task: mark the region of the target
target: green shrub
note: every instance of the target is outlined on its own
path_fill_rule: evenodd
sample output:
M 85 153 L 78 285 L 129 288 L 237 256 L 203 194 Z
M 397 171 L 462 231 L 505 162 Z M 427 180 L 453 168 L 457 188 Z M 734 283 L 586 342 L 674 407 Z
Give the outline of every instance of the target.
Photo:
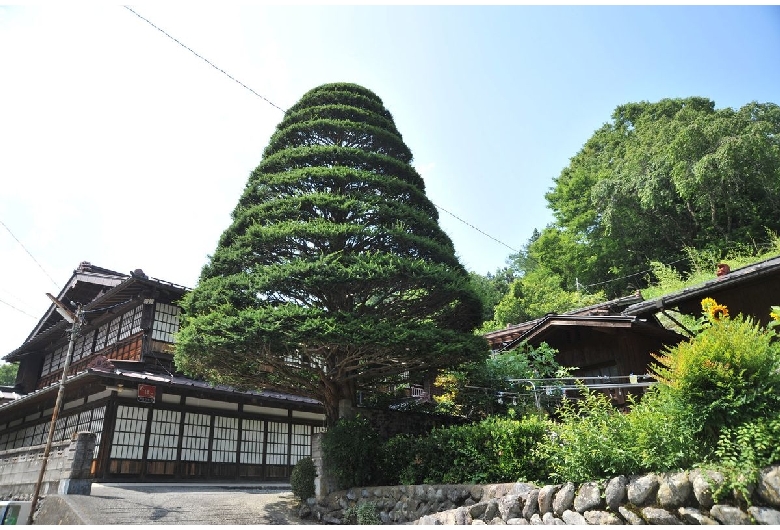
M 315 465 L 313 461 L 310 457 L 305 457 L 298 461 L 295 465 L 291 473 L 290 481 L 293 494 L 303 501 L 305 501 L 315 495 L 315 479 L 317 475 Z
M 494 483 L 539 480 L 546 477 L 546 462 L 538 456 L 536 450 L 538 442 L 546 436 L 546 422 L 537 416 L 529 416 L 520 420 L 506 419 L 492 417 L 475 424 L 433 429 L 427 436 L 414 438 L 407 436 L 396 436 L 383 445 L 384 479 L 386 484 L 461 483 Z
M 561 422 L 553 426 L 554 437 L 542 448 L 552 466 L 552 476 L 563 481 L 584 482 L 599 478 L 623 474 L 630 474 L 640 467 L 635 450 L 631 443 L 630 426 L 627 416 L 616 410 L 607 395 L 590 391 L 583 386 L 582 391 L 584 397 L 579 403 L 566 399 L 558 410 Z
M 760 327 L 750 319 L 739 316 L 733 319 L 728 318 L 727 308 L 716 303 L 711 299 L 704 299 L 703 306 L 707 309 L 710 325 L 689 342 L 684 342 L 655 357 L 658 362 L 652 366 L 660 384 L 668 388 L 672 398 L 691 406 L 702 423 L 704 437 L 711 442 L 715 442 L 722 427 L 734 427 L 746 421 L 770 415 L 780 407 L 780 343 L 772 341 L 776 333 Z
M 662 472 L 692 467 L 695 463 L 705 462 L 712 448 L 701 440 L 701 422 L 694 410 L 688 404 L 675 399 L 661 385 L 649 389 L 639 402 L 629 396 L 631 411 L 626 417 L 628 424 L 627 436 L 636 457 L 637 467 L 633 473 Z
M 757 481 L 760 468 L 780 463 L 780 411 L 770 417 L 760 418 L 742 424 L 733 428 L 724 428 L 720 434 L 715 451 L 717 469 L 724 474 L 725 480 L 714 493 L 716 499 L 734 490 L 738 491 L 746 499 L 750 498 L 748 486 Z
M 350 507 L 343 511 L 342 524 L 373 525 L 381 524 L 381 520 L 379 516 L 377 508 L 375 504 L 370 502 L 361 502 Z
M 359 415 L 352 419 L 341 419 L 324 433 L 322 440 L 322 445 L 324 464 L 337 483 L 337 488 L 344 489 L 359 486 L 370 485 L 378 479 L 378 473 L 376 457 L 381 443 L 379 436 L 366 418 Z
M 701 445 L 698 436 L 700 429 L 697 419 L 691 410 L 653 387 L 639 402 L 630 396 L 631 413 L 626 414 L 615 409 L 607 395 L 582 388 L 583 399 L 579 401 L 566 400 L 558 411 L 562 422 L 552 425 L 554 434 L 548 443 L 543 444 L 540 450 L 546 455 L 552 468 L 552 476 L 561 481 L 583 482 L 612 476 L 667 471 L 687 467 L 697 462 L 706 451 Z

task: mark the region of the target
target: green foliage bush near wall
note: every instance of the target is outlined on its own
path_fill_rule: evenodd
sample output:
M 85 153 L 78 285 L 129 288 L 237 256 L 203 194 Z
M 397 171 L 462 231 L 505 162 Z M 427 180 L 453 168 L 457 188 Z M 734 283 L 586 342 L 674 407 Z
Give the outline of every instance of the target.
M 303 501 L 315 496 L 315 479 L 317 475 L 315 465 L 313 461 L 309 456 L 298 461 L 292 470 L 290 479 L 291 487 L 293 494 Z
M 651 368 L 658 374 L 659 382 L 668 389 L 672 398 L 691 405 L 702 421 L 704 437 L 715 441 L 722 427 L 734 427 L 752 419 L 765 417 L 780 409 L 780 344 L 775 339 L 775 333 L 759 326 L 751 320 L 739 316 L 733 319 L 716 315 L 724 306 L 708 304 L 715 315 L 707 315 L 711 322 L 694 340 L 681 343 L 655 359 L 659 362 Z
M 550 477 L 557 481 L 583 482 L 612 476 L 636 474 L 652 471 L 658 472 L 684 468 L 698 461 L 702 452 L 697 436 L 699 429 L 698 423 L 691 410 L 668 398 L 655 387 L 637 403 L 631 400 L 632 410 L 628 415 L 616 410 L 606 395 L 583 389 L 584 399 L 579 402 L 565 401 L 559 412 L 562 421 L 549 424 L 553 434 L 550 442 L 540 449 L 549 460 L 552 471 Z
M 780 419 L 780 344 L 773 330 L 762 328 L 744 317 L 728 318 L 728 309 L 706 298 L 702 305 L 707 309 L 700 334 L 656 357 L 658 364 L 653 366 L 659 382 L 638 403 L 632 402 L 631 411 L 627 415 L 614 410 L 606 396 L 585 392 L 585 399 L 578 403 L 566 403 L 559 412 L 562 422 L 551 425 L 554 441 L 540 449 L 549 457 L 553 478 L 558 480 L 585 481 L 617 475 L 668 471 L 689 468 L 695 465 L 716 466 L 726 471 L 725 487 L 746 490 L 746 485 L 755 479 L 758 468 L 780 462 Z
M 322 439 L 322 445 L 324 464 L 341 489 L 372 484 L 377 481 L 377 451 L 381 444 L 379 436 L 367 419 L 361 416 L 350 419 L 341 419 L 325 432 Z
M 546 436 L 546 422 L 537 416 L 529 416 L 519 420 L 492 417 L 475 424 L 435 429 L 428 436 L 415 438 L 407 436 L 397 436 L 388 441 L 383 448 L 382 469 L 383 482 L 387 484 L 497 483 L 532 480 L 546 474 L 545 463 L 537 454 L 538 443 Z

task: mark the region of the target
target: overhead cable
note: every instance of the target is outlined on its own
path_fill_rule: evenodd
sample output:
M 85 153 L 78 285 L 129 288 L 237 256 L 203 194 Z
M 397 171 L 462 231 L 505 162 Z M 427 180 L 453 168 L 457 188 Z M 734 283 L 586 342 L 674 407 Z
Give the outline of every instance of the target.
M 129 11 L 138 17 L 193 54 L 204 61 L 212 67 L 226 76 L 279 110 L 284 112 L 286 111 L 245 84 L 235 78 L 181 42 L 156 25 L 146 18 L 142 16 L 128 6 L 123 6 Z M 468 226 L 504 246 L 517 253 L 519 251 L 460 218 L 454 214 L 437 205 L 434 205 L 439 209 L 447 213 Z
M 57 283 L 52 277 L 43 267 L 38 261 L 22 243 L 13 233 L 7 225 L 0 220 L 0 224 L 2 224 L 6 229 L 9 233 L 25 251 L 36 264 L 58 289 L 62 289 Z

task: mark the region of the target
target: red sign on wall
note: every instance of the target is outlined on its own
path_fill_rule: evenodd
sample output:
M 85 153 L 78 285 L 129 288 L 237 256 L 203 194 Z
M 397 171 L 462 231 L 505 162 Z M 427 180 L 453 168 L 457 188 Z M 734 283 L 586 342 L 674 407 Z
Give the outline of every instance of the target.
M 155 403 L 156 389 L 154 385 L 140 384 L 138 386 L 138 390 L 137 401 L 145 403 Z

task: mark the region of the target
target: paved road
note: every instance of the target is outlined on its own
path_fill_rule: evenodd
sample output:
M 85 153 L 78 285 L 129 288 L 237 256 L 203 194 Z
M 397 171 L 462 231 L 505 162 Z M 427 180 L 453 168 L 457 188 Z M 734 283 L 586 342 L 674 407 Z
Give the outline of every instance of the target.
M 240 485 L 232 484 L 206 484 L 202 485 L 182 484 L 93 484 L 90 496 L 73 495 L 52 497 L 51 501 L 43 499 L 40 515 L 47 512 L 39 524 L 93 524 L 105 525 L 130 524 L 202 525 L 209 524 L 317 524 L 312 521 L 303 521 L 296 517 L 294 508 L 296 501 L 287 484 Z M 56 519 L 61 512 L 63 519 Z

